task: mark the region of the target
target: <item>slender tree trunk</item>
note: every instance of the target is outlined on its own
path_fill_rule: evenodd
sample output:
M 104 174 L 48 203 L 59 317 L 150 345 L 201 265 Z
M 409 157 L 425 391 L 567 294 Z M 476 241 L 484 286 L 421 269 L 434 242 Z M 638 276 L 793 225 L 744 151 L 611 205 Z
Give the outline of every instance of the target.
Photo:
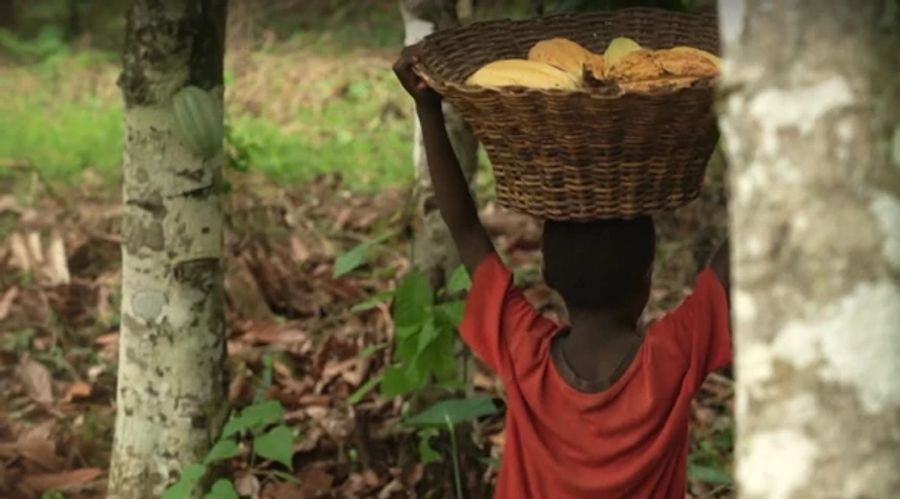
M 157 498 L 185 466 L 202 458 L 220 429 L 227 412 L 224 370 L 225 348 L 222 281 L 222 153 L 205 160 L 188 150 L 173 133 L 172 95 L 188 84 L 212 91 L 221 100 L 223 80 L 223 50 L 226 0 L 134 0 L 129 11 L 124 56 L 124 69 L 119 81 L 126 103 L 126 139 L 124 151 L 123 280 L 116 423 L 108 497 L 118 499 Z
M 0 28 L 12 30 L 16 28 L 16 22 L 17 18 L 16 13 L 16 6 L 14 0 L 0 0 Z
M 421 131 L 417 116 L 413 112 L 415 136 L 413 154 L 417 178 L 417 197 L 420 222 L 416 230 L 415 257 L 417 266 L 427 273 L 434 287 L 439 288 L 460 263 L 459 258 L 448 231 L 439 214 L 434 203 Z M 405 45 L 415 44 L 437 29 L 445 29 L 459 24 L 456 0 L 401 0 L 401 8 L 405 30 Z M 448 133 L 464 173 L 471 182 L 474 178 L 477 167 L 478 143 L 470 128 L 446 102 L 444 108 Z
M 900 23 L 894 1 L 817 0 L 720 1 L 719 10 L 725 52 L 722 127 L 731 161 L 733 262 L 737 371 L 737 475 L 742 498 L 900 498 L 900 165 Z

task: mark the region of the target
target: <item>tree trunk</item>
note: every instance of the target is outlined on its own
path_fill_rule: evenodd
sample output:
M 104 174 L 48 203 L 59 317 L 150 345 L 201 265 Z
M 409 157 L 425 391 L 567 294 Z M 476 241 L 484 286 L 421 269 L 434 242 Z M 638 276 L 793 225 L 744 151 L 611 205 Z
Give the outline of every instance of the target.
M 14 30 L 16 27 L 16 22 L 17 18 L 16 13 L 16 6 L 14 0 L 0 0 L 0 29 Z
M 886 498 L 900 495 L 900 242 L 900 26 L 895 3 L 844 0 L 721 1 L 719 8 L 724 50 L 722 130 L 731 161 L 731 229 L 733 236 L 733 303 L 735 308 L 738 448 L 736 452 L 739 489 L 742 498 Z
M 417 178 L 417 196 L 419 224 L 416 230 L 415 251 L 415 264 L 426 273 L 435 288 L 441 287 L 450 274 L 461 263 L 448 231 L 439 214 L 434 203 L 421 131 L 417 116 L 413 112 L 415 133 L 413 155 Z M 405 45 L 415 44 L 437 29 L 445 29 L 460 24 L 456 9 L 458 3 L 454 0 L 401 0 L 401 8 L 405 30 Z M 444 108 L 448 133 L 464 173 L 470 181 L 474 179 L 478 161 L 478 143 L 470 128 L 446 102 Z
M 136 499 L 155 498 L 177 478 L 186 465 L 200 460 L 218 433 L 227 413 L 224 364 L 225 348 L 222 259 L 223 229 L 221 152 L 206 160 L 193 153 L 174 135 L 171 96 L 188 84 L 213 91 L 221 102 L 226 0 L 134 0 L 129 11 L 120 86 L 126 103 L 126 138 L 124 150 L 123 281 L 118 373 L 117 413 L 108 498 Z

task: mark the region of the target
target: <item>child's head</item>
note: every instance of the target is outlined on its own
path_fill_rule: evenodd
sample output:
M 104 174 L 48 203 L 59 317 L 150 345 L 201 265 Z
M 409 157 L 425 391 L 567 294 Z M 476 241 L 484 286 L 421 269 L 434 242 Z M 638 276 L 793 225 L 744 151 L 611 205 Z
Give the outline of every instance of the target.
M 648 216 L 629 220 L 609 220 L 585 223 L 548 221 L 544 223 L 543 242 L 544 276 L 547 284 L 560 294 L 569 308 L 619 309 L 639 314 L 645 306 L 649 297 L 652 266 L 655 250 L 655 232 L 652 218 Z

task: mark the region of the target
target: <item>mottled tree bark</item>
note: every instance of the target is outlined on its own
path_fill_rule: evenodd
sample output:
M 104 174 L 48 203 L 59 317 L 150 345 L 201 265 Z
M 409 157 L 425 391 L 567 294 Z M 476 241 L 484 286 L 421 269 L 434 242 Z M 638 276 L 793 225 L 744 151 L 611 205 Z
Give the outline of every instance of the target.
M 16 22 L 17 18 L 16 13 L 16 6 L 14 0 L 0 0 L 0 28 L 12 30 L 16 28 Z
M 415 262 L 429 277 L 433 286 L 440 287 L 460 263 L 459 258 L 448 231 L 434 203 L 420 126 L 417 115 L 413 112 L 415 133 L 413 155 L 417 179 L 417 196 L 419 223 L 416 229 L 415 248 Z M 415 44 L 437 29 L 443 29 L 459 25 L 458 5 L 456 0 L 401 0 L 401 11 L 404 20 L 405 34 L 405 45 Z M 477 167 L 478 144 L 471 129 L 449 105 L 444 103 L 444 112 L 448 133 L 465 175 L 473 181 Z
M 895 2 L 841 0 L 719 1 L 724 48 L 722 129 L 731 161 L 731 218 L 736 350 L 738 447 L 735 458 L 741 498 L 900 498 L 900 188 L 900 27 Z
M 222 153 L 205 160 L 192 152 L 174 135 L 171 97 L 187 84 L 213 91 L 221 100 L 226 0 L 133 0 L 129 13 L 120 86 L 126 103 L 126 140 L 124 148 L 123 279 L 116 424 L 108 497 L 126 499 L 157 498 L 187 465 L 202 458 L 220 429 L 227 412 L 224 371 L 225 341 L 222 282 Z

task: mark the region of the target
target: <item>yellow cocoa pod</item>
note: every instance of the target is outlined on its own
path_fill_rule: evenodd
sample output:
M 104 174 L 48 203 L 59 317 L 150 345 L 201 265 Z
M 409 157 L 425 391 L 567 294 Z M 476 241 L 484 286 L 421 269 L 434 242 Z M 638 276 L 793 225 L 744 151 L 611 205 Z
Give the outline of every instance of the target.
M 604 55 L 591 53 L 587 63 L 586 64 L 587 69 L 595 78 L 600 79 L 604 77 L 605 73 L 605 59 Z
M 585 65 L 591 57 L 592 53 L 579 44 L 571 40 L 564 38 L 553 38 L 538 42 L 531 48 L 528 54 L 528 60 L 546 63 L 573 74 L 581 78 L 581 76 Z
M 698 78 L 689 76 L 685 77 L 679 76 L 670 76 L 649 80 L 622 82 L 618 85 L 627 92 L 647 92 L 668 91 L 691 86 Z
M 715 64 L 718 69 L 721 65 L 721 59 L 717 56 L 711 53 L 701 49 L 693 47 L 687 46 L 676 46 L 668 50 L 679 53 L 690 53 L 698 55 L 703 57 L 707 59 Z
M 497 87 L 516 86 L 545 89 L 575 89 L 580 87 L 580 79 L 570 73 L 545 63 L 521 59 L 506 59 L 492 62 L 487 64 L 478 70 L 465 81 L 468 85 L 497 88 Z
M 654 57 L 654 53 L 650 50 L 640 49 L 629 53 L 621 57 L 615 62 L 610 62 L 607 57 L 606 73 L 608 78 L 621 82 L 649 80 L 659 78 L 665 75 L 664 71 L 657 62 Z
M 608 67 L 616 63 L 620 59 L 629 53 L 642 49 L 641 47 L 637 42 L 630 38 L 626 37 L 617 37 L 617 38 L 612 39 L 603 55 L 607 66 Z
M 667 75 L 703 77 L 713 78 L 717 76 L 719 72 L 718 65 L 714 61 L 700 53 L 701 51 L 695 49 L 677 48 L 668 49 L 655 51 L 653 55 L 656 62 L 663 70 Z

